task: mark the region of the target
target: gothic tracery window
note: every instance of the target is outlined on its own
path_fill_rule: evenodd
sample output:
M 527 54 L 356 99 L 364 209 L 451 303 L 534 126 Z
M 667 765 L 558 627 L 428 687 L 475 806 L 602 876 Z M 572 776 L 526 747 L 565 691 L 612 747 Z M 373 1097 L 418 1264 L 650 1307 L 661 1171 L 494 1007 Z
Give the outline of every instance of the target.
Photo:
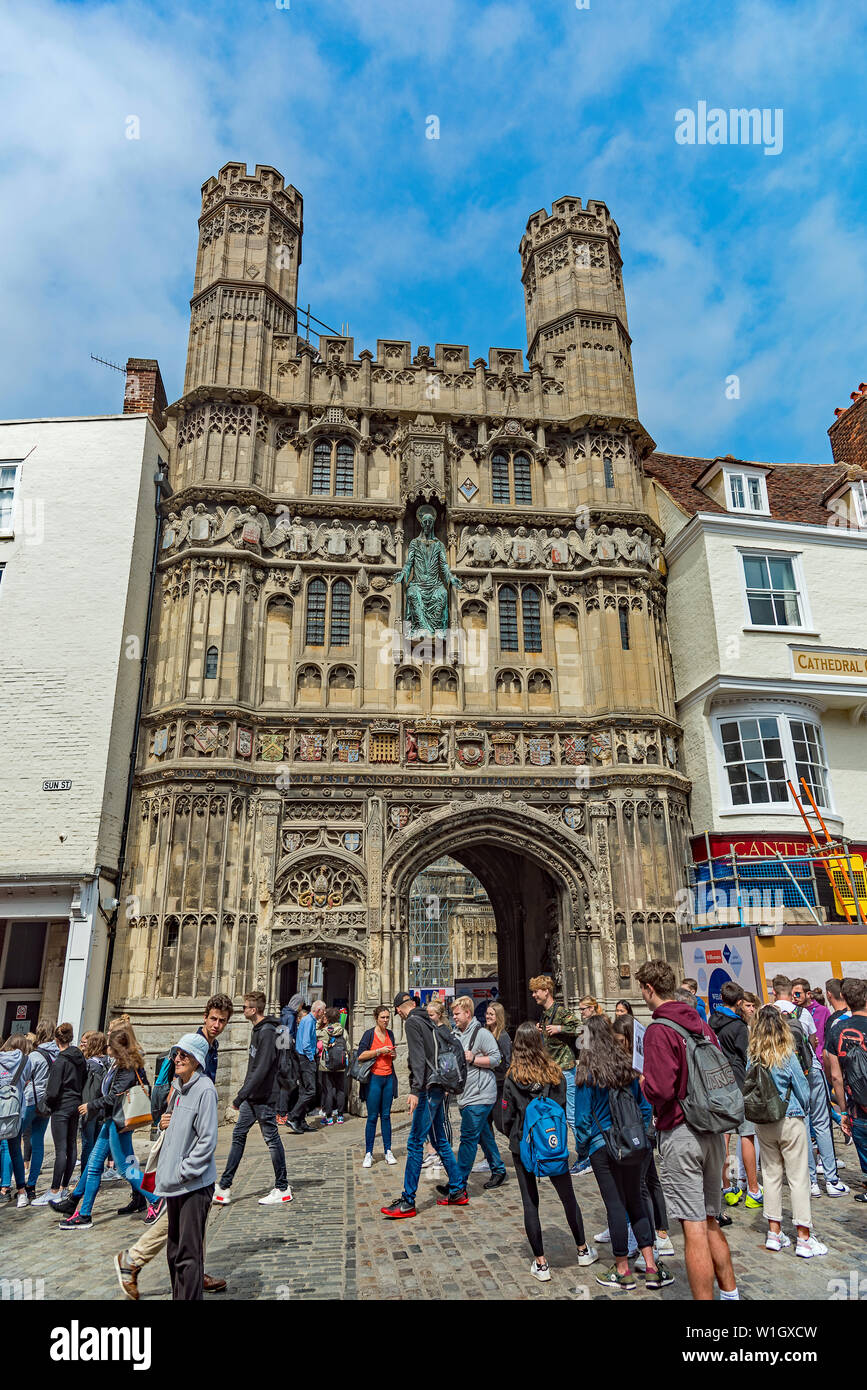
M 515 586 L 505 585 L 500 587 L 499 598 L 500 646 L 502 651 L 537 653 L 542 651 L 541 628 L 541 593 L 534 585 L 524 585 L 519 593 Z
M 314 577 L 309 583 L 307 591 L 307 604 L 305 634 L 305 643 L 309 646 L 325 646 L 327 630 L 329 646 L 346 646 L 350 644 L 351 621 L 351 586 L 347 580 L 340 578 L 334 580 L 330 586 L 323 577 Z
M 352 496 L 354 492 L 354 474 L 355 452 L 354 446 L 348 440 L 338 440 L 320 439 L 314 447 L 311 486 L 311 493 L 315 495 L 342 496 Z
M 526 506 L 533 505 L 530 458 L 524 453 L 507 454 L 500 451 L 492 455 L 491 466 L 492 499 L 495 504 Z

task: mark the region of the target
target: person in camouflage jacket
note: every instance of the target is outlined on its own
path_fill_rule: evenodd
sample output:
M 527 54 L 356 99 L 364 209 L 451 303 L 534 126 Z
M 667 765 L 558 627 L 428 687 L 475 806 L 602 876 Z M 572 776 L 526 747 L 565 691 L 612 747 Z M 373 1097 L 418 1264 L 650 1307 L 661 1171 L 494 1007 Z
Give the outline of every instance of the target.
M 566 1110 L 567 1122 L 575 1141 L 575 1067 L 576 1063 L 575 1044 L 577 1036 L 583 1025 L 564 1005 L 557 1002 L 554 997 L 555 982 L 550 975 L 534 976 L 529 982 L 529 987 L 534 999 L 542 1011 L 538 1026 L 543 1036 L 551 1059 L 562 1069 L 566 1083 Z

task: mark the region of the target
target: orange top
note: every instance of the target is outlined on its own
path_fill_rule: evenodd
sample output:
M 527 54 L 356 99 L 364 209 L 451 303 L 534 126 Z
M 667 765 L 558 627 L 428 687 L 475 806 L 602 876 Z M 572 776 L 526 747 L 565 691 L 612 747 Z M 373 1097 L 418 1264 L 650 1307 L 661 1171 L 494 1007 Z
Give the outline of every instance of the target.
M 393 1058 L 387 1054 L 381 1054 L 375 1059 L 371 1075 L 387 1076 L 393 1073 Z M 383 1038 L 375 1028 L 372 1046 L 375 1048 L 391 1044 L 387 1034 Z

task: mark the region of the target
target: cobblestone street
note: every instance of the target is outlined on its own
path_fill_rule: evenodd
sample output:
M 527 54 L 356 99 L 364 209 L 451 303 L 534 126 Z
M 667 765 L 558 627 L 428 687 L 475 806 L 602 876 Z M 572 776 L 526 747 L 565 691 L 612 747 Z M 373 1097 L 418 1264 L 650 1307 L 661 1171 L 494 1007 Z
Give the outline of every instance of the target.
M 380 1216 L 380 1206 L 400 1193 L 407 1120 L 397 1118 L 394 1144 L 398 1167 L 386 1167 L 379 1148 L 373 1168 L 363 1171 L 363 1123 L 357 1119 L 301 1137 L 283 1133 L 293 1200 L 289 1208 L 261 1208 L 256 1200 L 273 1186 L 270 1162 L 258 1129 L 251 1134 L 229 1207 L 213 1208 L 208 1228 L 207 1271 L 228 1278 L 228 1292 L 213 1299 L 522 1299 L 687 1300 L 680 1233 L 673 1233 L 676 1255 L 667 1261 L 677 1282 L 662 1292 L 647 1292 L 639 1279 L 635 1294 L 609 1294 L 593 1278 L 610 1262 L 610 1246 L 599 1246 L 600 1263 L 579 1271 L 558 1200 L 543 1183 L 541 1213 L 553 1279 L 543 1286 L 529 1276 L 530 1252 L 524 1236 L 517 1184 L 512 1175 L 501 1189 L 484 1192 L 485 1172 L 472 1175 L 468 1208 L 437 1208 L 433 1179 L 423 1176 L 418 1195 L 419 1217 L 391 1223 Z M 11 1204 L 0 1209 L 3 1297 L 16 1297 L 16 1281 L 30 1280 L 34 1298 L 123 1300 L 114 1275 L 112 1255 L 135 1240 L 141 1228 L 139 1217 L 117 1217 L 114 1213 L 128 1198 L 125 1183 L 102 1184 L 90 1231 L 66 1234 L 57 1231 L 55 1214 L 45 1207 L 18 1212 Z M 848 1196 L 836 1199 L 815 1199 L 815 1229 L 831 1250 L 826 1258 L 798 1261 L 790 1250 L 774 1255 L 765 1251 L 762 1212 L 737 1209 L 727 1231 L 742 1299 L 825 1300 L 849 1292 L 866 1273 L 867 1211 Z M 604 1209 L 591 1173 L 574 1179 L 589 1240 L 605 1225 Z M 170 1297 L 164 1256 L 158 1256 L 138 1280 L 143 1301 Z M 221 1128 L 218 1158 L 227 1154 L 232 1127 Z M 856 1171 L 850 1160 L 841 1177 L 852 1185 Z M 137 1153 L 147 1152 L 147 1139 L 136 1141 Z

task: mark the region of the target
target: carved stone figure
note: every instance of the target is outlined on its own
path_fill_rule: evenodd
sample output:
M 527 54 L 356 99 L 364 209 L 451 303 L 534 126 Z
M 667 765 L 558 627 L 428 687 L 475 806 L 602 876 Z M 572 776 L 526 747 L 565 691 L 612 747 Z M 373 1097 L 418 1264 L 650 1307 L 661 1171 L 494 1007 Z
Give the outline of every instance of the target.
M 287 527 L 287 536 L 288 550 L 291 555 L 299 556 L 307 554 L 310 546 L 310 534 L 308 526 L 304 524 L 299 516 L 295 516 L 292 520 L 291 526 Z

